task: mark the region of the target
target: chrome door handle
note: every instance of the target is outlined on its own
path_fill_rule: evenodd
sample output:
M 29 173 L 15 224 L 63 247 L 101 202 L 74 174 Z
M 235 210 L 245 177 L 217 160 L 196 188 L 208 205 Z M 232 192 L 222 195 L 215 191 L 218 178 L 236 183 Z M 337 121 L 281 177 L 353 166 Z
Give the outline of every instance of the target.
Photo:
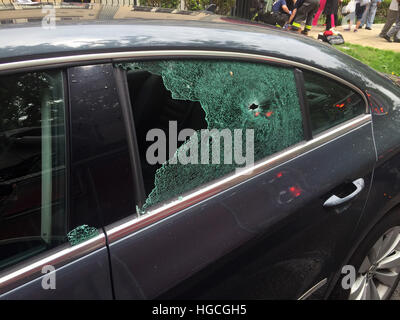
M 356 188 L 356 190 L 350 194 L 345 197 L 341 198 L 335 195 L 333 195 L 326 200 L 323 205 L 325 207 L 334 207 L 340 205 L 349 201 L 356 197 L 360 192 L 364 189 L 365 183 L 363 178 L 358 178 L 360 179 L 357 179 L 352 182 Z

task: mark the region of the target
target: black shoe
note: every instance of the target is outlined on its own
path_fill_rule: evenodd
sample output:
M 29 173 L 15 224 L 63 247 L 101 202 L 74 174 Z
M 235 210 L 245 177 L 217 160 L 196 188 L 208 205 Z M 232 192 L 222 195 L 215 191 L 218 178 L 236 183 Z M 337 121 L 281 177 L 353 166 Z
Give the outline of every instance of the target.
M 306 35 L 308 35 L 308 31 L 307 30 L 303 30 L 302 32 L 301 30 L 301 34 L 308 36 Z
M 368 27 L 364 28 L 367 30 L 372 30 L 372 28 Z
M 358 29 L 362 29 L 363 27 L 361 24 L 358 28 Z
M 389 36 L 385 35 L 383 38 L 385 39 L 389 42 L 393 42 Z
M 392 42 L 399 43 L 400 43 L 400 39 L 394 39 L 394 41 Z

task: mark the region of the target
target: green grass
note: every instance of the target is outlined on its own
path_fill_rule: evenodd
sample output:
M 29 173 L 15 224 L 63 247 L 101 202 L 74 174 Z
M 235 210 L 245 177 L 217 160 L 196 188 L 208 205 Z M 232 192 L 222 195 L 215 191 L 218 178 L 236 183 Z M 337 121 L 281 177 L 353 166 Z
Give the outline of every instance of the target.
M 384 50 L 347 43 L 346 44 L 334 46 L 339 50 L 350 55 L 355 58 L 375 69 L 375 70 L 389 74 L 394 74 L 400 77 L 400 53 L 388 50 Z

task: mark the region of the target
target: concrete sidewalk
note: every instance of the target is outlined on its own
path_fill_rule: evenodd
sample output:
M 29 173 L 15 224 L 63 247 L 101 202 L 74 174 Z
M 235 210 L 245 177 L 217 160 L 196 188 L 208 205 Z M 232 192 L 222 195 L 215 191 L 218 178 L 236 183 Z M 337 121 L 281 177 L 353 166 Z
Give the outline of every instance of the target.
M 345 42 L 366 46 L 372 47 L 380 49 L 389 50 L 400 52 L 400 43 L 390 43 L 383 39 L 378 36 L 384 24 L 375 24 L 372 26 L 372 30 L 360 29 L 356 32 L 350 31 L 344 31 L 342 25 L 334 28 L 341 33 L 344 38 Z M 310 32 L 310 36 L 317 39 L 319 32 L 325 31 L 325 27 L 321 26 L 314 26 Z

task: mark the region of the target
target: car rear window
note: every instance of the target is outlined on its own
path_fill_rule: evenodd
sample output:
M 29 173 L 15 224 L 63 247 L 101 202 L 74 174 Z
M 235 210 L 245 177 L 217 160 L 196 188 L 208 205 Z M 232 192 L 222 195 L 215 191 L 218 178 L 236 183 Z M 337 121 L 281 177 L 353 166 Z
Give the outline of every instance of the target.
M 310 112 L 312 131 L 314 135 L 355 117 L 366 112 L 366 106 L 365 101 L 360 94 L 343 84 L 319 74 L 309 71 L 303 70 L 305 90 Z

